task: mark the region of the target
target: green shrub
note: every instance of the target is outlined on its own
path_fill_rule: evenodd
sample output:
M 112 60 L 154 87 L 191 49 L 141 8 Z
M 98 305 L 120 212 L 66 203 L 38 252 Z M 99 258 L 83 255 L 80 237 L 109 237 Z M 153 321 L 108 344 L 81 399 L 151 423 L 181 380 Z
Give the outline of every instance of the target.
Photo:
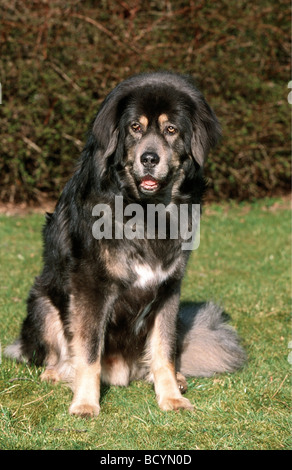
M 222 141 L 209 158 L 206 168 L 206 175 L 210 182 L 209 197 L 215 199 L 229 198 L 250 199 L 286 192 L 290 189 L 290 140 L 288 132 L 290 120 L 287 98 L 289 74 L 290 4 L 289 0 L 262 0 L 253 3 L 242 0 L 223 0 L 219 2 L 159 1 L 144 2 L 138 1 L 130 8 L 130 2 L 106 1 L 99 2 L 53 1 L 25 2 L 3 0 L 1 62 L 2 103 L 1 110 L 0 201 L 22 201 L 37 200 L 44 194 L 55 199 L 72 172 L 85 140 L 88 126 L 106 94 L 121 80 L 134 73 L 159 69 L 168 69 L 192 75 L 219 117 L 223 130 Z

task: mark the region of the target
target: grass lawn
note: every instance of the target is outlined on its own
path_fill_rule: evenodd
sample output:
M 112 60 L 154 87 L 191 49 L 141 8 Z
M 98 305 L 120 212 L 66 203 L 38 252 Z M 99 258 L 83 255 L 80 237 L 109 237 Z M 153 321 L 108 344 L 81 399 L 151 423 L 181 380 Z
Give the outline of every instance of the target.
M 97 419 L 87 420 L 70 416 L 68 410 L 72 395 L 70 390 L 63 385 L 51 386 L 38 380 L 42 370 L 14 363 L 2 357 L 0 368 L 0 449 L 143 449 L 152 450 L 229 449 L 291 449 L 289 422 L 291 408 L 291 365 L 288 360 L 291 337 L 290 308 L 291 216 L 287 201 L 275 199 L 248 204 L 211 205 L 205 208 L 201 224 L 201 242 L 198 250 L 192 253 L 182 291 L 182 299 L 193 301 L 214 300 L 224 305 L 240 335 L 249 357 L 248 363 L 244 369 L 234 374 L 225 374 L 207 378 L 192 378 L 188 380 L 189 389 L 186 395 L 195 406 L 195 412 L 161 412 L 157 406 L 152 385 L 136 381 L 127 388 L 111 387 L 102 389 L 102 402 L 101 413 Z M 0 216 L 0 301 L 1 341 L 2 349 L 17 336 L 21 320 L 25 315 L 25 300 L 34 278 L 41 268 L 41 229 L 44 218 L 37 213 L 24 216 Z

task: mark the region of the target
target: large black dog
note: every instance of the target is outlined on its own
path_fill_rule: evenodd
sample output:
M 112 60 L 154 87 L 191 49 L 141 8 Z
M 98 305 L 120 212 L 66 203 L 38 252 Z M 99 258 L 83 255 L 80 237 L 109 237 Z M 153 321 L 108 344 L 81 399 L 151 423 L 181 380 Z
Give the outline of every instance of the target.
M 184 238 L 181 232 L 171 233 L 170 212 L 166 214 L 166 225 L 164 236 L 160 238 L 157 226 L 148 227 L 149 222 L 146 214 L 138 229 L 137 219 L 128 237 L 124 230 L 129 220 L 128 206 L 140 208 L 144 215 L 149 207 L 158 204 L 179 209 L 183 205 L 187 207 L 188 227 L 192 224 L 192 206 L 200 203 L 205 188 L 202 167 L 209 150 L 216 144 L 220 131 L 217 119 L 201 94 L 194 86 L 190 78 L 171 73 L 159 72 L 135 76 L 122 82 L 108 95 L 94 121 L 76 172 L 66 186 L 53 214 L 48 214 L 44 232 L 44 269 L 37 278 L 28 298 L 28 314 L 23 323 L 20 338 L 5 350 L 8 356 L 47 366 L 41 377 L 45 380 L 71 382 L 74 394 L 69 413 L 85 416 L 96 416 L 99 412 L 100 381 L 110 384 L 126 386 L 132 380 L 144 378 L 153 381 L 160 408 L 164 410 L 183 408 L 193 409 L 189 401 L 180 394 L 186 389 L 185 375 L 198 375 L 207 376 L 217 372 L 232 371 L 244 364 L 244 355 L 235 332 L 224 323 L 221 310 L 212 303 L 179 309 L 180 287 L 191 248 L 183 249 Z M 100 231 L 98 237 L 93 229 L 97 215 L 103 215 L 98 224 Z M 117 234 L 110 231 L 113 227 L 119 229 Z

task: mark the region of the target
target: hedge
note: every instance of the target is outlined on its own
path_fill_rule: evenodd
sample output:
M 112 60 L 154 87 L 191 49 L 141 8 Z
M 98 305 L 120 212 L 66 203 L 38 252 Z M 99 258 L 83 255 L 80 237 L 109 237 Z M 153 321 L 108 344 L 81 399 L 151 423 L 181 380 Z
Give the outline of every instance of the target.
M 251 199 L 288 192 L 290 188 L 290 111 L 287 99 L 290 68 L 290 0 L 259 0 L 255 2 L 240 0 L 202 1 L 185 1 L 165 0 L 145 2 L 138 0 L 67 1 L 57 0 L 14 1 L 2 0 L 1 82 L 2 86 L 1 122 L 0 187 L 1 202 L 37 201 L 44 197 L 56 198 L 75 167 L 75 163 L 85 142 L 88 126 L 105 96 L 118 82 L 134 73 L 162 69 L 191 74 L 215 111 L 222 125 L 223 135 L 221 142 L 209 157 L 206 167 L 210 199 Z

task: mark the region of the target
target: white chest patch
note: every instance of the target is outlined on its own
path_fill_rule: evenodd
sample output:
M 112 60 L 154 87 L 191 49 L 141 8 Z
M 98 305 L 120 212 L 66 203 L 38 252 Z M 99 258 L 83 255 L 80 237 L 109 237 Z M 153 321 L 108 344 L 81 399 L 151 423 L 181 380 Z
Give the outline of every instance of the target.
M 144 288 L 148 286 L 160 284 L 166 280 L 174 271 L 176 267 L 175 263 L 167 270 L 162 269 L 160 265 L 155 268 L 151 268 L 148 264 L 135 263 L 133 267 L 134 272 L 136 273 L 137 277 L 134 283 L 134 287 Z

